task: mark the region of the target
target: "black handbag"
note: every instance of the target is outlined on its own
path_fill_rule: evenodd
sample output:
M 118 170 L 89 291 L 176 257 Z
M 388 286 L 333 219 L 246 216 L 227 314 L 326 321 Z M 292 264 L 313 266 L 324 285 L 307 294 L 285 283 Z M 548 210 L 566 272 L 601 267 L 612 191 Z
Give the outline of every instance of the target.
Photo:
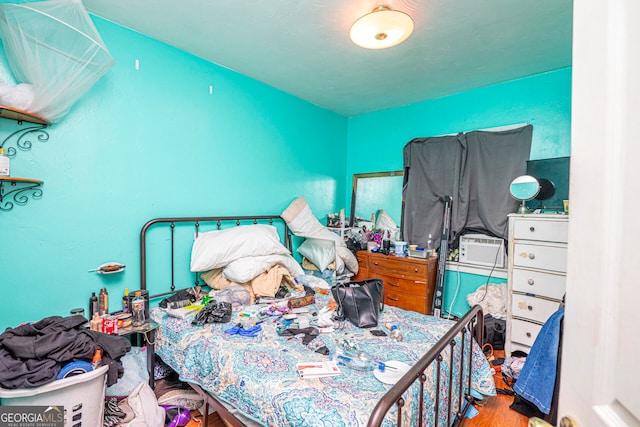
M 506 330 L 506 320 L 496 318 L 489 314 L 484 316 L 484 340 L 483 344 L 489 343 L 494 350 L 504 350 Z
M 384 292 L 383 281 L 379 279 L 371 279 L 358 282 L 352 282 L 336 285 L 331 288 L 332 294 L 338 305 L 338 316 L 349 321 L 359 328 L 370 328 L 378 325 L 378 313 L 384 309 Z

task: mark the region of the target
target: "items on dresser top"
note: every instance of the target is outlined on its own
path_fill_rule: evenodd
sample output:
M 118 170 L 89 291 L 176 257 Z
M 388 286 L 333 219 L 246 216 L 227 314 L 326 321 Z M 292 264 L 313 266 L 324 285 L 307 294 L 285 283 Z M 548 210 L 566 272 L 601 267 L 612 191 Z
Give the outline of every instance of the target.
M 356 281 L 376 278 L 382 280 L 384 288 L 384 303 L 407 310 L 414 311 L 424 314 L 432 314 L 432 304 L 435 285 L 437 265 L 437 257 L 433 256 L 423 259 L 389 256 L 379 253 L 360 251 L 357 255 L 359 266 L 359 274 L 352 280 Z
M 536 338 L 547 319 L 560 308 L 565 291 L 568 232 L 568 216 L 546 214 L 528 215 L 511 214 L 509 218 L 509 252 L 507 324 L 507 337 L 506 350 L 507 354 L 520 349 L 528 354 Z

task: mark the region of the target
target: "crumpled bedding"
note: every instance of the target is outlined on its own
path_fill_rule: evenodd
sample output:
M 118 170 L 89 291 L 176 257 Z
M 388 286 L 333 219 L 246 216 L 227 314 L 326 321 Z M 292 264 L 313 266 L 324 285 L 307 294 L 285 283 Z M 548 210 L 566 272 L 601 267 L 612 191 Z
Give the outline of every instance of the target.
M 224 277 L 223 269 L 216 269 L 202 274 L 201 277 L 210 287 L 217 290 L 224 289 L 231 286 L 237 285 L 241 286 L 250 291 L 252 298 L 252 305 L 256 297 L 274 297 L 280 287 L 284 286 L 291 290 L 300 292 L 304 292 L 304 288 L 293 279 L 287 268 L 281 265 L 277 264 L 265 272 L 260 274 L 248 282 L 242 283 L 233 282 Z
M 329 357 L 316 353 L 300 340 L 278 334 L 278 323 L 265 321 L 261 324 L 262 330 L 255 338 L 223 333 L 231 326 L 246 320 L 234 312 L 230 324 L 213 323 L 198 327 L 191 325 L 190 320 L 173 317 L 156 308 L 151 311 L 151 318 L 159 324 L 156 346 L 156 352 L 165 362 L 178 372 L 182 380 L 198 384 L 222 402 L 228 403 L 247 418 L 261 425 L 276 427 L 295 426 L 365 426 L 374 406 L 391 386 L 381 383 L 372 372 L 366 373 L 341 367 L 342 374 L 334 377 L 301 380 L 296 365 L 299 361 L 329 361 Z M 375 355 L 384 361 L 395 360 L 412 365 L 438 341 L 453 325 L 451 321 L 387 306 L 378 319 L 381 325 L 387 322 L 396 325 L 403 331 L 403 341 L 397 341 L 372 335 L 369 330 L 357 328 L 346 321 L 344 328 L 329 334 L 320 334 L 314 339 L 321 340 L 330 352 L 335 355 L 337 344 L 346 338 L 353 341 L 362 351 Z M 446 426 L 448 397 L 443 388 L 450 379 L 448 371 L 450 355 L 447 349 L 444 359 L 440 394 L 435 391 L 436 380 L 433 366 L 426 371 L 424 425 L 434 417 L 436 395 L 440 400 L 439 425 Z M 478 397 L 495 395 L 495 386 L 489 365 L 479 346 L 473 343 L 474 358 L 471 368 L 472 393 Z M 415 411 L 404 412 L 402 425 L 411 426 L 420 424 Z M 420 385 L 416 384 L 405 396 L 406 407 L 411 407 L 418 395 Z M 315 311 L 327 304 L 330 295 L 315 294 L 316 302 L 310 308 Z M 383 425 L 396 426 L 397 409 L 394 405 Z M 458 383 L 460 376 L 458 367 L 459 353 L 455 352 L 453 380 Z M 459 395 L 455 393 L 451 396 L 453 408 L 457 406 Z M 464 370 L 469 370 L 467 354 Z M 461 345 L 458 336 L 456 349 Z M 468 353 L 468 340 L 464 347 Z
M 332 240 L 336 242 L 336 255 L 344 262 L 344 267 L 355 274 L 358 274 L 358 263 L 356 258 L 352 252 L 348 249 L 343 238 L 325 227 L 316 219 L 306 201 L 303 197 L 298 197 L 283 211 L 281 215 L 294 235 L 307 238 L 315 238 L 328 240 Z M 341 263 L 338 262 L 337 274 L 343 274 Z
M 484 314 L 489 314 L 498 319 L 506 319 L 507 284 L 493 284 L 489 283 L 489 284 L 480 286 L 475 292 L 467 295 L 467 301 L 471 308 L 478 303 L 481 306 Z

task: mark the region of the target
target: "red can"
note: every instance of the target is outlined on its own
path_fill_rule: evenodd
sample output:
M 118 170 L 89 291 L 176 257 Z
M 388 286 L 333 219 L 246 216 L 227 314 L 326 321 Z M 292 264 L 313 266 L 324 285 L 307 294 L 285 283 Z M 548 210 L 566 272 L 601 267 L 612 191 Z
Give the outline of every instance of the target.
M 117 333 L 117 318 L 114 316 L 104 316 L 103 319 L 102 328 L 102 332 L 108 334 L 113 334 Z

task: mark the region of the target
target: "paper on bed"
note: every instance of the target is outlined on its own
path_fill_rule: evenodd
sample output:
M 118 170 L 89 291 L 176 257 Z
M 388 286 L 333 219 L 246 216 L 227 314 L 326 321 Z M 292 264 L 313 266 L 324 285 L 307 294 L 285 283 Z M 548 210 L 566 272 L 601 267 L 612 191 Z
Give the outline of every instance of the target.
M 337 365 L 336 361 L 319 361 L 317 362 L 305 362 L 297 363 L 297 368 L 300 378 L 307 379 L 325 377 L 339 375 L 341 372 Z

